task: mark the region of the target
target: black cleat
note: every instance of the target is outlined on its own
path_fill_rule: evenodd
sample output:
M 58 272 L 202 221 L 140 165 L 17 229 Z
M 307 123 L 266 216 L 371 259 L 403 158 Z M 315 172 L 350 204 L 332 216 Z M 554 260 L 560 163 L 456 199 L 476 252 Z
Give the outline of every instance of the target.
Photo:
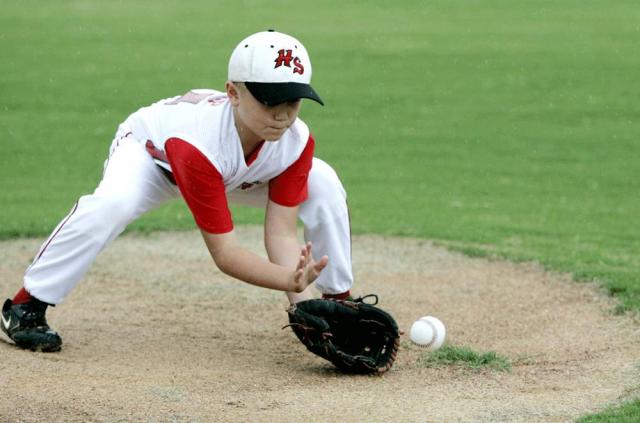
M 45 312 L 48 304 L 33 298 L 27 303 L 13 305 L 10 299 L 6 300 L 2 309 L 0 325 L 9 338 L 13 340 L 18 347 L 34 351 L 53 352 L 61 350 L 62 341 L 61 337 L 53 330 L 48 325 L 45 316 Z

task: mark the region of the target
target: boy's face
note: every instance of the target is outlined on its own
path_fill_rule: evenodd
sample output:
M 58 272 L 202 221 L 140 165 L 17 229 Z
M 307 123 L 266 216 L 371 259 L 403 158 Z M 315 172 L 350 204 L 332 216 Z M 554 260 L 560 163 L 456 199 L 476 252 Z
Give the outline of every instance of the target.
M 301 100 L 284 103 L 274 106 L 268 106 L 261 103 L 253 97 L 253 96 L 243 84 L 227 82 L 227 93 L 235 111 L 236 125 L 242 139 L 244 134 L 252 138 L 256 137 L 260 140 L 275 141 L 281 138 L 284 133 L 296 120 L 301 106 Z M 245 131 L 249 131 L 249 133 L 242 134 Z

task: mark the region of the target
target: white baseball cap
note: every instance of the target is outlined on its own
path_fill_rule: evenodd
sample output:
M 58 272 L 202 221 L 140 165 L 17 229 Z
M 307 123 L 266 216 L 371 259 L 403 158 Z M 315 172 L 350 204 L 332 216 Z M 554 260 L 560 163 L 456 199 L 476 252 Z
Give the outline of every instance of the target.
M 323 101 L 310 85 L 312 69 L 308 53 L 300 41 L 286 34 L 271 30 L 252 34 L 239 43 L 232 53 L 228 68 L 228 80 L 235 82 L 243 82 L 254 97 L 262 103 L 271 106 L 303 98 L 309 98 L 323 105 Z

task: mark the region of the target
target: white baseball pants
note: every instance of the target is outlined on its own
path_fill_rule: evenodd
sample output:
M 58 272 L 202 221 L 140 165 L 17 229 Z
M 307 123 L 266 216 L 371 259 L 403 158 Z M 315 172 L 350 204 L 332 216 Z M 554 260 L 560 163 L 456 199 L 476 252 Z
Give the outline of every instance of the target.
M 70 212 L 59 224 L 41 247 L 34 260 L 25 272 L 24 287 L 29 293 L 42 301 L 52 304 L 60 304 L 88 271 L 100 252 L 125 230 L 127 225 L 143 214 L 180 195 L 179 188 L 170 183 L 147 152 L 143 144 L 130 136 L 122 139 L 118 134 L 110 147 L 110 155 L 105 164 L 103 178 L 93 194 L 82 196 Z M 351 242 L 350 227 L 345 190 L 333 169 L 320 159 L 314 158 L 308 182 L 309 198 L 300 206 L 299 217 L 304 225 L 304 239 L 313 243 L 314 255 L 317 259 L 325 254 L 330 258 L 329 263 L 314 284 L 322 293 L 335 294 L 345 292 L 351 288 L 353 281 L 351 262 Z M 265 207 L 267 200 L 267 184 L 260 188 L 246 192 L 239 190 L 228 193 L 229 203 Z

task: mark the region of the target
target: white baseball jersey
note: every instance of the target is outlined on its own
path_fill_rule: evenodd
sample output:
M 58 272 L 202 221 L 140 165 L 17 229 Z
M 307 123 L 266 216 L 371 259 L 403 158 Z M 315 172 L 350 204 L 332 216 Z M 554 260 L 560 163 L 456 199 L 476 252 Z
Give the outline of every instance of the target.
M 163 100 L 138 110 L 125 121 L 122 131 L 147 144 L 147 148 L 160 166 L 172 172 L 199 226 L 208 232 L 223 233 L 233 228 L 224 193 L 239 189 L 246 190 L 254 189 L 265 183 L 270 182 L 270 198 L 277 203 L 288 206 L 296 206 L 306 199 L 306 179 L 310 170 L 313 153 L 313 140 L 305 123 L 298 118 L 277 142 L 263 142 L 250 157 L 245 157 L 234 122 L 232 107 L 225 94 L 218 91 L 201 89 L 191 91 L 184 95 Z M 219 183 L 220 179 L 225 191 Z
M 201 151 L 220 173 L 223 177 L 227 192 L 232 191 L 244 183 L 252 181 L 267 181 L 280 174 L 300 156 L 309 138 L 309 128 L 299 118 L 278 142 L 268 142 L 263 145 L 257 159 L 247 167 L 238 134 L 234 124 L 231 104 L 227 99 L 226 94 L 213 90 L 191 90 L 186 95 L 163 100 L 141 109 L 129 117 L 125 123 L 130 126 L 134 137 L 140 140 L 151 140 L 156 148 L 164 151 L 166 141 L 172 138 L 179 138 L 189 143 Z

